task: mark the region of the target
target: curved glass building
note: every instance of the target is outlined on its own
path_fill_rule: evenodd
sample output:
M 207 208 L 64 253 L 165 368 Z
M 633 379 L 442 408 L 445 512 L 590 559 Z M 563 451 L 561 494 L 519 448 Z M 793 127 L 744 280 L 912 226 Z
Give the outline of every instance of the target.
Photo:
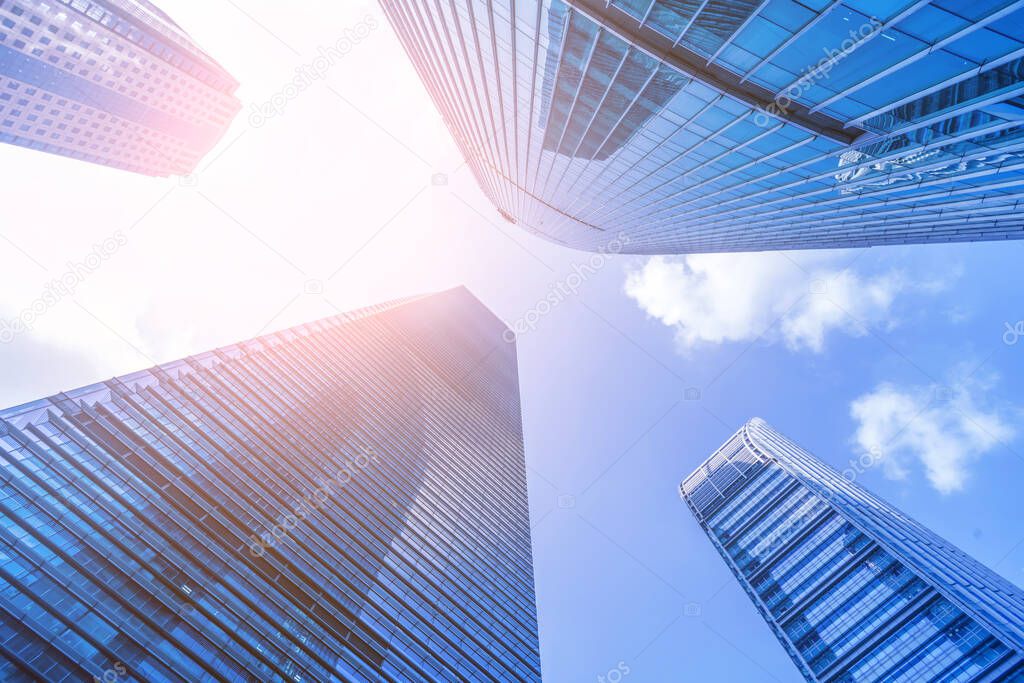
M 251 681 L 396 683 L 541 681 L 515 344 L 504 340 L 509 329 L 463 288 L 329 318 L 0 411 L 0 680 L 11 683 L 99 680 L 109 683 L 181 681 Z
M 153 176 L 182 175 L 193 171 L 202 157 L 218 142 L 241 107 L 233 94 L 239 84 L 214 60 L 205 54 L 174 21 L 147 0 L 10 0 L 0 3 L 0 141 Z
M 888 244 L 1024 238 L 1024 3 L 1019 0 L 496 0 L 381 0 L 384 8 L 485 193 L 505 218 L 549 239 L 578 249 L 599 250 L 621 236 L 628 237 L 624 252 L 673 253 L 848 247 Z
M 809 683 L 937 682 L 952 683 L 1024 683 L 1024 591 L 853 482 L 854 476 L 840 474 L 756 418 L 743 427 L 681 484 L 681 495 L 711 541 Z

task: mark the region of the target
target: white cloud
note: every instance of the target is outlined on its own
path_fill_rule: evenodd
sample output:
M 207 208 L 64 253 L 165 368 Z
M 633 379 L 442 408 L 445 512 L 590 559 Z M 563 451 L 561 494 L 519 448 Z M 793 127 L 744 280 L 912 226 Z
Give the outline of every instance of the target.
M 892 324 L 892 309 L 895 297 L 910 286 L 898 271 L 865 277 L 850 269 L 844 269 L 839 257 L 826 253 L 785 255 L 777 253 L 693 254 L 682 258 L 653 257 L 639 270 L 628 274 L 625 291 L 649 314 L 676 329 L 678 342 L 686 350 L 703 343 L 741 342 L 753 340 L 765 335 L 770 339 L 782 338 L 790 349 L 808 349 L 821 353 L 827 334 L 837 330 L 857 337 L 866 333 L 864 325 Z M 792 259 L 801 258 L 799 265 Z
M 1014 437 L 1014 429 L 996 412 L 985 407 L 980 396 L 990 388 L 994 380 L 984 381 L 970 380 L 953 389 L 936 386 L 901 388 L 889 383 L 884 383 L 852 402 L 850 408 L 851 415 L 859 424 L 854 438 L 858 446 L 875 454 L 882 466 L 885 475 L 894 479 L 906 479 L 914 462 L 919 462 L 933 488 L 944 494 L 961 490 L 970 476 L 969 467 L 982 455 Z

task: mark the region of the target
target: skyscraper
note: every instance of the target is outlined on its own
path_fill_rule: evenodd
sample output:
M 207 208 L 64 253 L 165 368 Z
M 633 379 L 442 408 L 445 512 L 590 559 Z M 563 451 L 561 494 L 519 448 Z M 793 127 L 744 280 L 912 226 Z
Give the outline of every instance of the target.
M 507 328 L 463 288 L 361 310 L 243 342 L 0 412 L 0 681 L 140 680 L 239 681 L 540 681 L 539 659 L 515 345 L 502 338 Z
M 176 23 L 147 0 L 12 0 L 0 3 L 0 141 L 158 177 L 190 173 L 222 136 L 241 106 L 233 94 L 239 84 L 209 56 L 202 52 Z
M 943 681 L 1001 683 L 1024 681 L 1024 591 L 853 482 L 854 476 L 839 473 L 755 418 L 743 427 L 681 484 L 681 496 L 807 681 L 846 683 Z
M 1024 3 L 1014 0 L 929 0 L 788 2 L 781 0 L 457 0 L 380 0 L 481 187 L 504 218 L 544 237 L 575 248 L 598 250 L 624 233 L 633 254 L 774 250 L 1023 238 L 1024 230 Z

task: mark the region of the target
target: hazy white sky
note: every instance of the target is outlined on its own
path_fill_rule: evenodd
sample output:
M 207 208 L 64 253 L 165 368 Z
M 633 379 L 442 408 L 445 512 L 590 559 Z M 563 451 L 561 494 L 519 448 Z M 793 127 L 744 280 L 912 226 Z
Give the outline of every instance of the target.
M 553 262 L 573 258 L 572 253 L 545 245 L 500 220 L 479 191 L 378 6 L 369 2 L 304 2 L 299 12 L 291 2 L 166 0 L 160 5 L 239 80 L 243 110 L 221 143 L 204 161 L 194 179 L 154 179 L 6 145 L 0 147 L 4 179 L 0 250 L 5 266 L 0 275 L 0 318 L 11 319 L 43 295 L 50 280 L 63 276 L 108 237 L 122 242 L 95 271 L 78 278 L 73 298 L 65 296 L 33 322 L 31 331 L 0 347 L 7 375 L 0 388 L 2 406 L 365 304 L 466 283 L 511 318 L 544 293 L 524 291 L 531 274 L 552 275 Z M 301 69 L 308 75 L 318 68 L 323 76 L 298 94 L 285 88 Z M 320 50 L 339 45 L 348 52 L 327 65 Z M 281 113 L 255 115 L 256 107 L 273 101 Z M 433 183 L 436 173 L 448 175 L 448 186 Z

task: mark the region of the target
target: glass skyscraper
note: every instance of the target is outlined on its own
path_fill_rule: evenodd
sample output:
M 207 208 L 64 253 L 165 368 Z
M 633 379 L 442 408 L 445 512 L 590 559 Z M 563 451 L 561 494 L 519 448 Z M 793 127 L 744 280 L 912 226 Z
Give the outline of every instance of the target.
M 737 579 L 807 680 L 833 683 L 902 682 L 954 682 L 1019 683 L 1024 680 L 1024 591 L 856 484 L 850 473 L 840 474 L 756 418 L 743 427 L 681 484 L 681 495 Z
M 624 241 L 623 251 L 650 254 L 818 248 L 1024 238 L 1024 4 L 1018 0 L 612 0 L 380 0 L 483 190 L 506 219 L 557 243 L 592 250 Z
M 233 94 L 239 84 L 214 60 L 200 50 L 178 25 L 148 0 L 7 0 L 0 3 L 0 141 L 149 175 L 162 176 L 190 173 L 224 133 L 241 106 Z
M 374 681 L 540 681 L 539 656 L 515 345 L 504 340 L 507 328 L 463 288 L 333 317 L 0 411 L 0 680 L 7 681 Z

